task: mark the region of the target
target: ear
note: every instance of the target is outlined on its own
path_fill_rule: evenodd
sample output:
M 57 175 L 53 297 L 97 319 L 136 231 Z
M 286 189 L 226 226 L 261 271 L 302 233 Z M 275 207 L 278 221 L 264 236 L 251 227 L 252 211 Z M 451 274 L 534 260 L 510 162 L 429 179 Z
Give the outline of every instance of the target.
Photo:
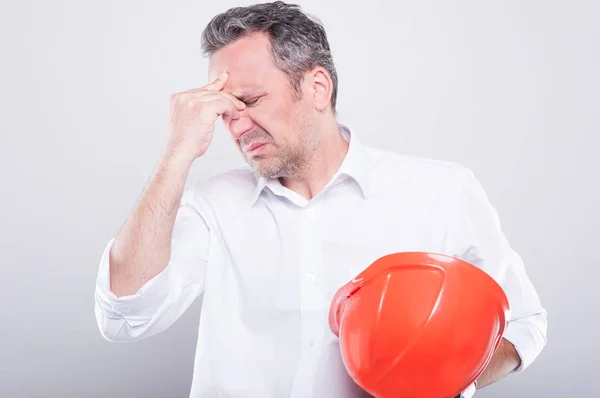
M 333 83 L 328 72 L 324 68 L 319 66 L 313 69 L 310 73 L 313 92 L 313 101 L 316 110 L 321 111 L 327 108 L 330 104 L 331 97 L 333 92 Z

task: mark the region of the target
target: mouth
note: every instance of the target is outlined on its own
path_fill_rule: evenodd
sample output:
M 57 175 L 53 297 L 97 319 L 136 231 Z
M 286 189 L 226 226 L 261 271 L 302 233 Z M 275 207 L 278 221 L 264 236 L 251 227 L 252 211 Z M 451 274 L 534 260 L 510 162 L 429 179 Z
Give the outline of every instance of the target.
M 259 150 L 267 145 L 266 143 L 253 143 L 246 147 L 246 152 L 248 153 L 252 153 L 258 150 Z

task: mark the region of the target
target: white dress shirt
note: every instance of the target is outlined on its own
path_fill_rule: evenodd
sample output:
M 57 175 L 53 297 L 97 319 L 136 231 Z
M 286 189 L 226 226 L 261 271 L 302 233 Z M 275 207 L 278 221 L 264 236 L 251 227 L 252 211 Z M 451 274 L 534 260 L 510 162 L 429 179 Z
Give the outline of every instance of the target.
M 504 288 L 511 305 L 511 319 L 504 337 L 514 344 L 521 358 L 520 372 L 532 363 L 546 344 L 546 315 L 520 257 L 510 246 L 501 229 L 498 217 L 481 186 L 468 169 L 453 163 L 398 154 L 361 145 L 357 134 L 341 124 L 341 132 L 349 143 L 349 150 L 339 170 L 319 194 L 309 201 L 283 186 L 276 180 L 256 179 L 250 168 L 244 165 L 197 184 L 184 193 L 173 232 L 172 255 L 165 270 L 147 283 L 134 295 L 119 298 L 109 291 L 109 252 L 113 239 L 109 240 L 100 262 L 95 297 L 97 321 L 102 334 L 108 341 L 132 341 L 159 333 L 174 323 L 197 297 L 203 297 L 190 398 L 242 397 L 247 398 L 342 398 L 369 397 L 348 376 L 342 363 L 337 339 L 328 327 L 328 311 L 331 300 L 338 289 L 379 257 L 393 252 L 410 251 L 436 252 L 461 258 L 483 269 Z M 472 385 L 463 395 L 473 396 Z

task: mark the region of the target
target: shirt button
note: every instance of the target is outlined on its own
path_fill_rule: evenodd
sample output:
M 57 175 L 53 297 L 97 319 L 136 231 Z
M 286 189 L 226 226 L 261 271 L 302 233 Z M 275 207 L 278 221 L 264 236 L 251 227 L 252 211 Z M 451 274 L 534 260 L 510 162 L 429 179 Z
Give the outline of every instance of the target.
M 315 340 L 313 338 L 309 338 L 307 341 L 307 346 L 309 347 L 313 347 L 315 344 Z
M 309 274 L 306 276 L 306 280 L 311 283 L 315 282 L 315 278 L 316 279 L 314 274 Z

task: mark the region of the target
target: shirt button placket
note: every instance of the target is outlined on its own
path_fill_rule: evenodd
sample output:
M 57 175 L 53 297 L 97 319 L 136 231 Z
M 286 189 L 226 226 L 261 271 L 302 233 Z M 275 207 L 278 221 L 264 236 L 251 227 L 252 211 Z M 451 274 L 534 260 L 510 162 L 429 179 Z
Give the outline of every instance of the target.
M 322 285 L 318 276 L 322 274 L 321 243 L 320 224 L 317 209 L 311 203 L 307 208 L 301 209 L 298 236 L 298 265 L 300 274 L 300 282 L 301 350 L 301 355 L 293 390 L 292 397 L 302 395 L 302 391 L 310 391 L 314 380 L 315 367 L 319 357 L 323 326 L 321 321 L 322 315 Z

